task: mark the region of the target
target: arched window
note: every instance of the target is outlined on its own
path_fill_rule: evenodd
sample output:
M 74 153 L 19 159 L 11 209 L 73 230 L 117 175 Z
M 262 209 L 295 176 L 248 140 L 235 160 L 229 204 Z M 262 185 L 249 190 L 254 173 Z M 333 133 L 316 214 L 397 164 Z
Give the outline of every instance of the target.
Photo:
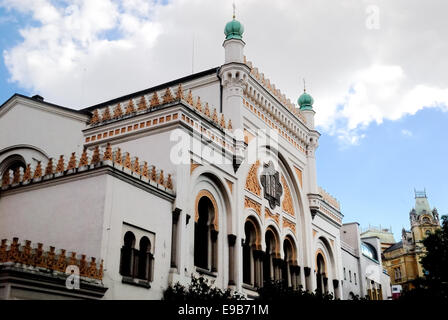
M 263 277 L 264 281 L 278 280 L 276 278 L 276 273 L 274 269 L 274 261 L 276 253 L 276 241 L 275 236 L 272 231 L 268 229 L 266 232 L 265 237 L 266 250 L 265 251 L 263 263 Z
M 121 249 L 120 266 L 120 274 L 124 276 L 133 277 L 136 267 L 134 266 L 135 254 L 135 235 L 129 231 L 124 234 L 124 243 Z
M 283 241 L 284 261 L 282 273 L 284 283 L 289 287 L 292 286 L 296 287 L 295 286 L 294 276 L 293 265 L 293 248 L 291 243 L 290 240 L 286 239 Z
M 253 221 L 248 219 L 244 226 L 245 236 L 245 240 L 242 245 L 243 257 L 243 283 L 252 286 L 257 287 L 261 287 L 262 283 L 262 274 L 261 270 L 262 266 L 262 257 L 261 252 L 257 246 L 258 245 L 257 241 L 258 229 L 256 225 Z
M 151 252 L 151 244 L 149 239 L 145 236 L 140 239 L 140 242 L 138 256 L 138 269 L 137 278 L 149 281 L 152 281 L 153 259 L 153 256 Z
M 318 292 L 324 292 L 326 288 L 325 287 L 324 279 L 326 275 L 325 274 L 325 262 L 324 258 L 321 253 L 318 253 L 316 261 L 317 263 L 317 271 L 316 275 L 317 289 Z
M 26 167 L 26 165 L 25 161 L 23 157 L 17 154 L 15 154 L 6 158 L 0 165 L 0 173 L 2 177 L 4 173 L 9 171 L 10 169 L 13 173 L 14 172 L 21 167 L 24 171 Z
M 214 229 L 212 222 L 215 214 L 213 203 L 208 197 L 204 196 L 199 201 L 197 207 L 197 220 L 195 224 L 194 256 L 194 263 L 197 267 L 214 272 L 217 271 L 217 237 L 218 231 Z

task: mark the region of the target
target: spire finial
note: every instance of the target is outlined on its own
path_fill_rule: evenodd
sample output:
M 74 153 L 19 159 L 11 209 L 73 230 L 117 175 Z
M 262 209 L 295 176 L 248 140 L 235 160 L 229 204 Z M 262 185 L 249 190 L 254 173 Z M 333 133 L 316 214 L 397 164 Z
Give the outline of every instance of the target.
M 233 4 L 233 19 L 237 18 L 236 17 L 236 13 L 235 15 L 236 10 L 236 6 L 234 1 Z
M 304 92 L 306 92 L 306 85 L 305 78 L 303 78 L 303 80 Z

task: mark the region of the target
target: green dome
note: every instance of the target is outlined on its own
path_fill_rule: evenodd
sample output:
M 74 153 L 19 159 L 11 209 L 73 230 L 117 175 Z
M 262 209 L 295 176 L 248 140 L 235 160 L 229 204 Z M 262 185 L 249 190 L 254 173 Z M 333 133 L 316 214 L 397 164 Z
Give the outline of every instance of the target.
M 313 107 L 314 100 L 311 95 L 307 94 L 309 93 L 304 92 L 298 99 L 298 103 L 299 105 L 301 110 L 312 110 L 312 105 Z
M 226 35 L 226 40 L 229 39 L 237 39 L 242 40 L 242 36 L 244 31 L 244 28 L 242 24 L 234 18 L 233 20 L 227 23 L 224 30 L 224 34 Z

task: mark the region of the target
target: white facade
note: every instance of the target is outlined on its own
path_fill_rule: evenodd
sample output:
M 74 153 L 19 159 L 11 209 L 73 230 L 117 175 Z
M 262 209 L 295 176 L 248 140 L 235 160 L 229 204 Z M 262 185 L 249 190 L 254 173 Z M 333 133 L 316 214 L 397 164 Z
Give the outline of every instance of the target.
M 345 223 L 341 228 L 341 240 L 343 275 L 342 287 L 343 299 L 352 299 L 356 296 L 363 298 L 367 296 L 371 299 L 380 300 L 386 300 L 391 298 L 391 292 L 390 277 L 382 266 L 381 245 L 378 237 L 360 237 L 360 232 L 358 223 Z
M 105 290 L 104 299 L 161 299 L 165 287 L 176 282 L 187 283 L 192 274 L 201 274 L 211 279 L 221 288 L 231 288 L 253 297 L 257 295 L 256 290 L 268 278 L 287 281 L 290 286 L 333 293 L 336 298 L 342 298 L 343 261 L 345 254 L 341 247 L 340 232 L 342 217 L 337 201 L 317 185 L 315 154 L 320 134 L 314 128 L 314 110 L 300 111 L 244 57 L 244 42 L 236 38 L 224 41 L 225 62 L 222 66 L 79 111 L 71 111 L 36 99 L 15 95 L 0 108 L 0 168 L 3 180 L 0 196 L 0 238 L 5 240 L 5 253 L 14 246 L 11 240 L 18 236 L 23 251 L 23 241 L 29 240 L 75 252 L 78 260 L 81 253 L 103 262 L 102 276 L 96 276 L 96 284 Z M 149 239 L 148 252 L 126 251 L 126 240 L 137 250 L 140 239 Z M 55 162 L 52 171 L 34 180 L 38 160 L 45 172 L 50 158 Z M 16 284 L 0 288 L 0 295 L 11 299 L 19 289 Z M 142 280 L 140 263 L 147 258 L 153 263 L 150 273 Z M 264 177 L 272 178 L 272 190 L 262 184 L 262 170 L 272 170 Z M 128 253 L 136 262 L 120 268 L 120 261 L 128 258 Z M 88 166 L 81 166 L 83 149 L 88 154 Z M 76 152 L 75 167 L 70 167 L 71 152 Z M 27 177 L 26 164 L 30 164 L 32 176 Z M 187 151 L 180 143 L 186 140 L 190 147 Z M 21 167 L 15 175 L 7 169 Z M 144 173 L 144 160 L 148 163 L 148 172 Z M 64 292 L 72 298 L 77 294 Z

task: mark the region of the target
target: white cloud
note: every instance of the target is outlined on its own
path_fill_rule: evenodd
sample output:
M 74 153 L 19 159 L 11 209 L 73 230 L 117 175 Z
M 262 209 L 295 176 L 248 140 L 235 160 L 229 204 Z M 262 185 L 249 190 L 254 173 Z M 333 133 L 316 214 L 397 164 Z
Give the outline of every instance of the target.
M 412 137 L 413 135 L 413 134 L 410 130 L 404 129 L 402 129 L 401 132 L 402 135 L 408 137 Z
M 237 3 L 237 17 L 245 26 L 246 55 L 288 96 L 295 100 L 301 92 L 301 78 L 307 78 L 307 91 L 315 97 L 316 122 L 321 130 L 336 136 L 344 145 L 358 144 L 365 136 L 364 130 L 371 123 L 382 123 L 385 119 L 396 120 L 408 114 L 413 114 L 425 107 L 436 107 L 446 111 L 448 107 L 448 61 L 441 52 L 448 52 L 448 47 L 443 30 L 448 29 L 448 20 L 443 16 L 447 9 L 445 3 L 428 0 L 431 4 L 403 0 L 378 2 L 380 30 L 366 28 L 367 7 L 372 1 L 285 0 L 281 1 L 247 0 Z M 129 0 L 62 0 L 0 0 L 0 6 L 31 16 L 35 24 L 21 26 L 22 42 L 3 51 L 4 60 L 13 81 L 33 92 L 40 93 L 49 101 L 75 108 L 80 108 L 183 76 L 191 72 L 192 39 L 195 39 L 195 72 L 223 64 L 223 28 L 231 16 L 231 1 L 189 0 L 174 0 L 166 4 L 159 1 Z M 422 14 L 431 16 L 431 20 L 421 20 Z

